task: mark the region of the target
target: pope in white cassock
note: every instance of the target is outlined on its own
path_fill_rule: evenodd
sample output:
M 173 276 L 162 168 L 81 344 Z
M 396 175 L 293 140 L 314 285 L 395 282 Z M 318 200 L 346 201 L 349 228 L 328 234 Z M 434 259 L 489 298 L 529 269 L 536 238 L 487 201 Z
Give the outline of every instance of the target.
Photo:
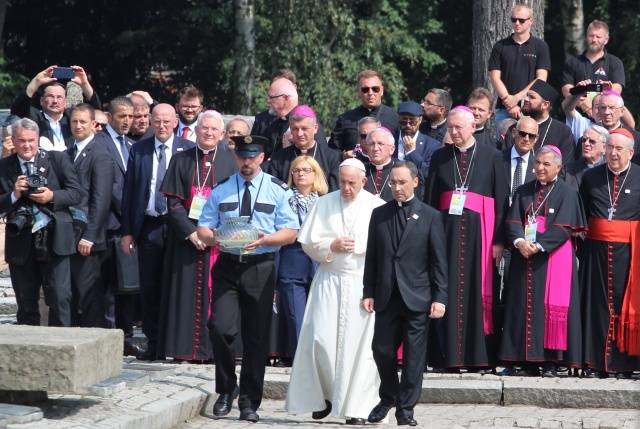
M 306 253 L 321 264 L 311 285 L 290 380 L 285 409 L 290 414 L 312 412 L 313 419 L 321 419 L 329 415 L 346 420 L 348 424 L 363 425 L 370 411 L 378 402 L 379 377 L 372 353 L 372 343 L 375 315 L 365 312 L 361 305 L 365 256 L 369 221 L 374 208 L 384 204 L 383 200 L 362 189 L 366 181 L 364 165 L 359 160 L 349 159 L 341 163 L 339 172 L 340 190 L 319 198 L 307 216 L 298 234 L 298 239 Z

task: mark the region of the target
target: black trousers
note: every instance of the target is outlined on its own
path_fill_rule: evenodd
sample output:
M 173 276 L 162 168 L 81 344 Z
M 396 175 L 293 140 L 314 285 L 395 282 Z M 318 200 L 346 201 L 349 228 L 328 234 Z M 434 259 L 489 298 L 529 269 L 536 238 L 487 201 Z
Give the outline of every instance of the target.
M 48 326 L 71 327 L 71 284 L 69 256 L 63 256 L 57 255 L 50 251 L 50 259 L 46 262 L 37 261 L 35 256 L 33 240 L 25 265 L 9 264 L 10 275 L 18 306 L 17 319 L 18 324 L 40 326 L 40 315 L 38 303 L 40 298 L 40 287 L 44 290 L 45 301 L 49 309 Z
M 79 309 L 82 313 L 81 319 L 80 323 L 73 322 L 74 326 L 106 328 L 104 288 L 101 273 L 101 262 L 103 251 L 93 251 L 87 256 L 83 256 L 79 253 L 73 254 L 70 258 L 73 300 L 75 308 Z M 73 312 L 72 320 L 77 318 L 77 311 Z
M 148 347 L 155 348 L 157 343 L 159 321 L 162 290 L 164 258 L 169 230 L 168 215 L 160 219 L 151 219 L 146 216 L 137 242 L 140 283 L 140 296 L 142 308 L 143 323 L 142 330 L 148 340 Z
M 396 405 L 396 415 L 402 414 L 413 417 L 413 408 L 419 399 L 421 392 L 426 353 L 428 325 L 430 320 L 427 313 L 419 312 L 414 312 L 408 309 L 396 286 L 386 307 L 382 312 L 376 311 L 376 318 L 372 345 L 373 355 L 381 380 L 379 395 L 382 403 L 386 405 Z M 403 345 L 403 366 L 400 380 L 398 380 L 397 351 L 401 341 Z
M 237 377 L 235 373 L 235 343 L 238 329 L 236 321 L 241 308 L 241 338 L 243 345 L 242 366 L 240 374 L 240 385 L 238 405 L 240 409 L 250 407 L 256 410 L 260 405 L 262 398 L 266 360 L 268 355 L 269 337 L 275 280 L 275 264 L 273 259 L 245 263 L 232 260 L 227 254 L 221 253 L 212 270 L 213 283 L 212 314 L 208 324 L 216 366 L 216 393 L 231 393 L 237 385 Z
M 124 333 L 125 338 L 130 338 L 134 335 L 133 328 L 133 320 L 134 304 L 135 298 L 139 295 L 138 293 L 122 294 L 113 294 L 112 290 L 118 289 L 117 284 L 117 267 L 115 259 L 115 238 L 121 235 L 119 230 L 111 230 L 107 232 L 107 249 L 101 254 L 101 271 L 102 275 L 105 299 L 105 314 L 107 326 L 109 328 L 121 329 Z

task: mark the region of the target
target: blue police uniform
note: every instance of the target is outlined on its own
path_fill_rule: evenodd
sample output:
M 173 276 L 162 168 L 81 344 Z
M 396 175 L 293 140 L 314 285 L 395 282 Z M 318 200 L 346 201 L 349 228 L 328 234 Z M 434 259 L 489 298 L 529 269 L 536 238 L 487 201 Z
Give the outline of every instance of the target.
M 212 303 L 212 315 L 208 323 L 209 331 L 216 363 L 216 392 L 223 398 L 232 400 L 238 386 L 235 370 L 235 339 L 238 332 L 236 320 L 240 309 L 243 352 L 238 404 L 242 415 L 243 409 L 250 408 L 254 411 L 260 406 L 264 384 L 265 364 L 268 354 L 270 325 L 276 273 L 275 256 L 279 247 L 261 246 L 248 254 L 240 255 L 240 249 L 229 249 L 220 253 L 212 271 L 213 286 Z M 288 201 L 294 195 L 285 183 L 261 171 L 251 182 L 250 188 L 251 200 L 251 223 L 267 236 L 281 229 L 299 229 L 299 221 Z M 199 219 L 198 227 L 219 228 L 227 218 L 239 217 L 245 189 L 245 179 L 237 173 L 218 184 L 212 191 Z M 231 407 L 217 414 L 214 404 L 214 415 L 225 415 Z

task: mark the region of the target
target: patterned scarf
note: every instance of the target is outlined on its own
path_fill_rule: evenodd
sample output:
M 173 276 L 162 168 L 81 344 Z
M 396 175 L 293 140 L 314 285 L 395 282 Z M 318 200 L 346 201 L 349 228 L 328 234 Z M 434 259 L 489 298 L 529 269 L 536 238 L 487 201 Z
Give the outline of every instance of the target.
M 294 195 L 289 199 L 289 203 L 294 213 L 299 214 L 302 219 L 304 218 L 318 198 L 317 192 L 312 192 L 308 195 L 304 195 L 299 192 L 296 188 L 292 188 L 293 193 Z

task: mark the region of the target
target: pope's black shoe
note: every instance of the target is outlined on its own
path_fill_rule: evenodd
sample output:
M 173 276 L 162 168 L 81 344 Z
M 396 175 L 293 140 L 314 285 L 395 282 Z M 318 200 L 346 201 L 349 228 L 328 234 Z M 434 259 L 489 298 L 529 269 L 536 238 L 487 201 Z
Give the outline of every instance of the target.
M 325 399 L 326 407 L 324 410 L 320 411 L 316 411 L 312 412 L 312 418 L 315 420 L 320 420 L 325 418 L 330 414 L 332 409 L 332 405 L 330 401 L 326 400 Z
M 347 419 L 345 424 L 348 425 L 365 425 L 366 423 L 365 419 L 361 418 L 349 418 L 351 419 Z
M 221 393 L 214 404 L 213 409 L 213 414 L 216 416 L 224 416 L 228 414 L 231 410 L 234 399 L 238 397 L 239 390 L 237 386 L 236 386 L 232 393 Z
M 387 415 L 389 411 L 395 405 L 386 405 L 381 402 L 380 401 L 373 409 L 370 413 L 367 420 L 371 423 L 378 423 L 382 421 Z
M 239 420 L 243 420 L 255 423 L 259 421 L 259 415 L 250 407 L 246 407 L 241 410 Z

